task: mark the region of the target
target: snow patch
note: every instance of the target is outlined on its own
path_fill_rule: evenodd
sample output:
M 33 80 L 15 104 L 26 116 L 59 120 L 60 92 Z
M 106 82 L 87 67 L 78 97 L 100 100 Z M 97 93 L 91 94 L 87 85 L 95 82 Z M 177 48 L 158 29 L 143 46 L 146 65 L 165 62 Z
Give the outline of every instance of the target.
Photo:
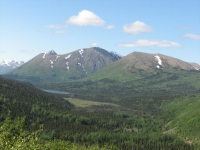
M 79 49 L 79 54 L 80 54 L 82 58 L 84 56 L 82 55 L 84 52 L 84 51 L 82 48 L 80 51 Z
M 66 63 L 67 67 L 66 67 L 69 73 L 69 62 L 67 61 Z
M 20 66 L 25 63 L 23 62 L 25 61 L 21 61 L 7 60 L 2 60 L 4 61 L 0 62 L 0 66 L 9 67 L 15 68 Z
M 70 54 L 66 57 L 65 58 L 66 60 L 70 58 L 72 54 Z
M 155 67 L 160 68 L 160 66 L 158 65 Z
M 87 73 L 82 63 L 82 67 L 85 73 L 87 74 Z
M 157 56 L 154 56 L 156 60 L 157 60 L 159 65 L 162 65 L 162 59 L 161 61 L 160 56 L 156 55 Z
M 57 61 L 57 60 L 60 56 L 57 55 L 55 61 Z
M 51 64 L 53 64 L 53 62 L 54 61 L 50 60 Z
M 199 68 L 198 68 L 194 66 L 193 66 L 195 70 L 199 70 Z
M 81 63 L 78 63 L 78 65 L 82 66 Z
M 46 53 L 44 53 L 43 58 L 45 58 Z
M 51 66 L 52 69 L 53 67 L 53 62 L 54 61 L 50 60 Z

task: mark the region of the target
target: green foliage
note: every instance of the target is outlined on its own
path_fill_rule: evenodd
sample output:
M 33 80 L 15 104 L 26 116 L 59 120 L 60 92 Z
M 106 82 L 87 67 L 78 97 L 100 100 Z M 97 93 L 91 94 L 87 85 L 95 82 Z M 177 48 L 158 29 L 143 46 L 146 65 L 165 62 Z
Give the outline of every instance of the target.
M 23 129 L 24 127 L 24 122 L 25 118 L 16 118 L 15 120 L 11 120 L 11 116 L 9 114 L 0 128 L 0 149 L 4 150 L 11 150 L 9 149 L 20 150 L 39 149 L 40 145 L 39 147 L 38 137 L 41 130 L 39 130 L 30 134 Z
M 198 86 L 186 84 L 185 80 L 179 83 L 179 77 L 170 74 L 163 77 L 162 72 L 155 77 L 147 75 L 148 80 L 142 80 L 124 82 L 108 79 L 104 79 L 97 81 L 89 81 L 65 83 L 55 85 L 61 90 L 68 88 L 73 92 L 69 97 L 75 97 L 77 98 L 117 104 L 122 107 L 116 107 L 105 105 L 92 105 L 88 104 L 88 107 L 84 107 L 76 109 L 65 100 L 60 97 L 40 91 L 31 85 L 17 82 L 6 79 L 0 78 L 0 101 L 1 121 L 5 120 L 6 112 L 11 109 L 11 116 L 14 120 L 6 119 L 3 125 L 1 135 L 9 141 L 11 146 L 24 140 L 15 141 L 21 137 L 31 137 L 33 143 L 41 149 L 131 149 L 184 149 L 188 150 L 197 148 L 196 143 L 189 143 L 191 138 L 182 138 L 184 135 L 190 137 L 190 130 L 193 135 L 195 130 L 199 131 L 198 125 L 199 118 L 194 116 L 198 114 L 199 97 L 193 98 L 188 101 L 181 98 L 187 95 L 193 94 L 198 92 Z M 170 121 L 172 123 L 164 128 L 171 129 L 171 127 L 181 127 L 181 133 L 175 128 L 175 135 L 163 134 L 163 125 Z M 35 132 L 41 124 L 43 124 L 43 130 L 39 132 Z M 20 125 L 25 122 L 24 128 L 29 132 L 24 132 L 23 126 Z M 168 106 L 169 110 L 166 110 L 162 105 Z M 188 123 L 184 125 L 183 121 L 188 119 Z M 13 124 L 10 129 L 7 124 Z M 163 116 L 162 112 L 169 112 Z M 171 101 L 177 97 L 177 101 Z M 196 134 L 193 138 L 199 138 Z M 29 139 L 25 141 L 29 145 Z M 50 87 L 56 84 L 49 84 Z M 192 121 L 192 128 L 189 127 Z M 2 140 L 3 145 L 5 146 L 4 140 Z M 25 116 L 26 118 L 18 118 Z M 37 133 L 38 136 L 33 137 Z M 192 112 L 191 115 L 187 112 Z
M 178 135 L 183 139 L 189 143 L 200 143 L 200 118 L 200 110 L 199 112 L 200 104 L 200 96 L 196 95 L 194 95 L 181 99 L 177 99 L 168 104 L 164 106 L 165 112 L 166 110 L 165 117 L 169 123 L 168 124 L 165 128 L 165 131 L 167 131 L 171 129 L 174 129 L 174 132 L 171 132 Z
M 128 149 L 164 149 L 162 148 L 169 149 L 184 149 L 189 150 L 194 148 L 175 137 L 169 135 L 155 134 L 142 134 L 136 135 L 126 131 L 121 133 L 119 132 L 115 133 L 99 131 L 97 132 L 93 132 L 87 135 L 83 136 L 77 133 L 74 136 L 74 142 L 59 140 L 55 140 L 47 141 L 41 140 L 40 136 L 42 129 L 31 133 L 26 132 L 23 128 L 24 122 L 24 118 L 18 118 L 14 120 L 10 120 L 12 119 L 8 115 L 4 122 L 0 128 L 0 148 L 7 150 L 13 149 L 18 150 L 27 150 L 32 149 L 37 150 L 41 149 L 48 150 L 50 149 L 55 150 L 80 150 L 78 149 L 87 150 L 104 150 L 111 149 L 109 150 Z M 73 142 L 80 143 L 76 144 Z
M 190 71 L 186 71 L 177 69 L 167 70 L 157 70 L 157 73 L 153 74 L 146 71 L 141 71 L 140 77 L 129 78 L 129 81 L 111 79 L 111 77 L 101 79 L 97 78 L 93 79 L 97 74 L 92 75 L 91 78 L 87 78 L 90 80 L 83 80 L 75 82 L 43 84 L 37 84 L 37 86 L 45 87 L 49 89 L 55 89 L 63 91 L 68 91 L 71 93 L 69 97 L 88 100 L 109 103 L 113 103 L 132 110 L 136 110 L 141 111 L 148 114 L 160 115 L 162 111 L 160 107 L 163 102 L 168 102 L 176 98 L 180 98 L 188 95 L 195 94 L 199 93 L 200 86 L 198 82 L 194 82 L 199 80 L 200 77 L 198 73 Z

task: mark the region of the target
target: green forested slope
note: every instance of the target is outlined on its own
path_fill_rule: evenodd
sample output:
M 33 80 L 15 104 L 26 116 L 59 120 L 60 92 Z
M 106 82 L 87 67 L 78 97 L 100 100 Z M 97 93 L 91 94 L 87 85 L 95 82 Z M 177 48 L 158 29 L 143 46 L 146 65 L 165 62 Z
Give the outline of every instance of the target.
M 27 124 L 27 128 L 31 130 L 37 128 L 40 124 L 44 124 L 48 129 L 54 128 L 52 127 L 56 125 L 56 123 L 52 124 L 50 123 L 54 121 L 54 118 L 60 114 L 66 113 L 74 106 L 68 102 L 69 101 L 64 100 L 60 97 L 42 91 L 36 88 L 30 84 L 28 83 L 24 83 L 11 80 L 0 77 L 0 120 L 3 120 L 8 112 L 9 111 L 11 111 L 11 114 L 13 118 L 18 117 L 26 117 L 25 123 Z
M 155 73 L 151 73 L 144 70 L 137 74 L 136 78 L 129 78 L 129 81 L 115 80 L 110 78 L 106 78 L 100 79 L 95 79 L 94 81 L 93 75 L 87 80 L 82 80 L 78 82 L 58 83 L 39 85 L 37 86 L 45 87 L 51 89 L 55 88 L 55 89 L 63 91 L 69 91 L 72 97 L 89 100 L 114 103 L 130 109 L 139 110 L 149 113 L 159 114 L 161 110 L 159 107 L 161 103 L 170 101 L 175 98 L 178 98 L 193 94 L 199 93 L 200 89 L 200 82 L 198 82 L 200 78 L 200 73 L 196 71 L 187 71 L 179 69 L 167 69 L 165 70 L 159 70 Z M 129 77 L 124 75 L 124 78 Z
M 40 149 L 67 149 L 71 146 L 71 149 L 98 149 L 102 148 L 107 149 L 151 149 L 183 149 L 187 150 L 194 149 L 193 145 L 189 145 L 179 138 L 172 135 L 167 135 L 162 133 L 162 126 L 164 121 L 160 118 L 146 115 L 130 111 L 119 110 L 121 111 L 115 111 L 107 109 L 108 106 L 91 106 L 93 111 L 86 111 L 86 109 L 75 110 L 77 109 L 69 110 L 73 107 L 67 101 L 51 94 L 45 93 L 35 88 L 31 85 L 26 83 L 22 83 L 2 78 L 0 78 L 0 85 L 1 99 L 0 97 L 1 117 L 0 143 L 1 148 L 9 149 L 5 143 L 11 143 L 11 147 L 18 146 L 22 146 L 19 149 L 26 149 L 31 148 Z M 38 137 L 37 136 L 34 131 L 39 129 L 38 127 L 43 124 L 43 129 Z M 5 116 L 11 111 L 11 116 L 14 120 L 5 120 Z M 23 124 L 23 120 L 17 117 L 25 117 L 24 128 L 30 132 L 24 132 Z M 26 148 L 22 147 L 27 146 Z
M 179 99 L 177 99 L 168 104 L 164 107 L 166 112 L 166 118 L 168 118 L 168 125 L 166 125 L 165 130 L 165 132 L 172 131 L 172 133 L 176 134 L 189 143 L 200 143 L 200 98 L 199 94 L 198 96 L 193 95 L 185 98 Z

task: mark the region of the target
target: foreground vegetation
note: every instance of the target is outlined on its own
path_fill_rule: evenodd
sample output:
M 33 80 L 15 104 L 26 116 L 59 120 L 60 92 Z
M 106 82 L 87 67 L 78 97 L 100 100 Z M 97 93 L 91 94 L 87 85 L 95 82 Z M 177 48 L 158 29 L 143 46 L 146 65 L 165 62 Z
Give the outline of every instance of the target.
M 200 105 L 200 96 L 194 95 L 180 99 L 176 99 L 170 103 L 169 103 L 165 106 L 164 107 L 166 113 L 164 118 L 168 119 L 168 124 L 164 127 L 165 132 L 172 131 L 171 133 L 177 135 L 181 138 L 188 143 L 199 144 L 200 142 L 200 109 L 199 111 Z
M 123 83 L 108 79 L 97 81 L 74 82 L 67 85 L 61 84 L 57 87 L 62 90 L 63 88 L 70 87 L 73 92 L 65 100 L 61 97 L 46 93 L 34 88 L 31 84 L 18 82 L 6 79 L 0 77 L 0 145 L 0 149 L 84 149 L 128 149 L 143 149 L 147 150 L 160 149 L 183 149 L 187 150 L 194 149 L 198 149 L 198 145 L 200 132 L 199 127 L 199 103 L 198 88 L 193 83 L 193 86 L 180 83 L 177 85 L 172 83 L 178 80 L 166 80 L 162 85 L 162 76 L 158 76 L 157 80 L 152 81 L 156 84 L 146 84 L 151 81 L 145 81 L 146 87 L 142 86 L 141 82 L 129 82 Z M 138 92 L 144 87 L 144 93 Z M 74 102 L 75 107 L 67 101 Z M 80 93 L 76 93 L 79 87 Z M 117 105 L 109 104 L 111 103 L 118 104 Z M 164 84 L 168 81 L 168 85 Z M 88 98 L 84 101 L 80 100 Z M 93 102 L 88 100 L 94 100 Z

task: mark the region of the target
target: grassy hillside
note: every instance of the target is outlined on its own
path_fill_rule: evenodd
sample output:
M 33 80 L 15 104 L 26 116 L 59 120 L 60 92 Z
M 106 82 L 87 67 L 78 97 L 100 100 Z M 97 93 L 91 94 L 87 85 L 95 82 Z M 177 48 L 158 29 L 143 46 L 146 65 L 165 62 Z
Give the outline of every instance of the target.
M 168 123 L 165 127 L 165 132 L 169 131 L 171 130 L 173 134 L 176 134 L 189 143 L 200 143 L 200 98 L 199 94 L 198 96 L 197 96 L 193 95 L 182 99 L 177 99 L 166 105 L 164 108 L 166 112 L 166 118 L 168 118 Z

